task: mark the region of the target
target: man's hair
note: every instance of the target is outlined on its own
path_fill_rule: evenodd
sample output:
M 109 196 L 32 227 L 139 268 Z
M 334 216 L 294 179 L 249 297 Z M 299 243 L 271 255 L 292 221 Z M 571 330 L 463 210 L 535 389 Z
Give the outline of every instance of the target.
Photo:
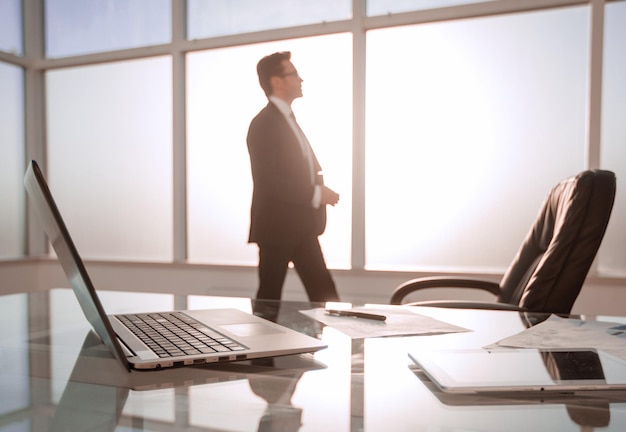
M 288 51 L 283 52 L 277 52 L 270 55 L 266 56 L 259 61 L 257 65 L 257 72 L 260 84 L 267 97 L 270 96 L 272 92 L 270 81 L 271 77 L 276 76 L 282 76 L 284 70 L 282 62 L 285 60 L 289 61 L 291 57 L 291 53 Z

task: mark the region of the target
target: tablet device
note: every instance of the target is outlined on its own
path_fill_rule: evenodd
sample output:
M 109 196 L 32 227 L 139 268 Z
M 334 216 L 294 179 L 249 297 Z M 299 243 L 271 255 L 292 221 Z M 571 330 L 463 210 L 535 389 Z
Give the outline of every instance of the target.
M 567 392 L 589 390 L 626 390 L 626 361 L 604 352 L 591 349 L 464 349 L 460 350 L 442 350 L 409 352 L 409 356 L 443 392 L 466 394 L 505 392 Z

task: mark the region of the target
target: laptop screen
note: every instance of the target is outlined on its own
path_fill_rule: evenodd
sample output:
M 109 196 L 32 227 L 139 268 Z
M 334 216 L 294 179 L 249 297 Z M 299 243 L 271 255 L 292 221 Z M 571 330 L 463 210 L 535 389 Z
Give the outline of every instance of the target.
M 99 336 L 115 356 L 129 369 L 128 362 L 117 340 L 108 318 L 102 306 L 80 256 L 67 229 L 45 179 L 36 161 L 31 161 L 25 175 L 24 183 L 32 205 L 48 238 L 54 249 L 82 309 L 85 316 Z

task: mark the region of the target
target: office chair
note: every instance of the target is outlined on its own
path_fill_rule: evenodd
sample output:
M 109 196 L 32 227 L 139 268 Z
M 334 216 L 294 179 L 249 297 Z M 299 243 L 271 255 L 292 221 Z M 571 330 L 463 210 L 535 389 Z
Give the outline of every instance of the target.
M 408 304 L 423 306 L 508 310 L 569 314 L 579 293 L 606 231 L 615 198 L 616 180 L 613 172 L 601 170 L 588 170 L 560 182 L 552 189 L 543 204 L 535 222 L 503 277 L 500 283 L 475 279 L 452 277 L 428 277 L 409 280 L 396 288 L 389 303 L 399 305 L 409 293 L 428 288 L 464 288 L 484 290 L 496 295 L 496 302 L 450 301 L 426 301 Z

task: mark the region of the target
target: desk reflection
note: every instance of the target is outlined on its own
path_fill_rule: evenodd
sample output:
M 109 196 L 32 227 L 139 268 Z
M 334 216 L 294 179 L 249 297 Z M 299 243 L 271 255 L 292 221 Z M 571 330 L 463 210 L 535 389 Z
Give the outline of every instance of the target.
M 531 399 L 516 395 L 493 397 L 452 396 L 444 394 L 412 368 L 407 353 L 419 349 L 480 348 L 521 331 L 545 317 L 526 316 L 511 312 L 418 308 L 416 312 L 472 330 L 468 332 L 435 336 L 372 338 L 353 340 L 335 329 L 323 325 L 298 312 L 320 306 L 303 302 L 258 302 L 248 299 L 235 299 L 233 304 L 297 330 L 323 339 L 329 348 L 314 354 L 149 372 L 127 372 L 111 355 L 90 329 L 69 290 L 53 290 L 49 292 L 0 297 L 4 319 L 15 326 L 12 331 L 0 334 L 0 386 L 3 390 L 0 409 L 0 431 L 111 431 L 115 430 L 190 431 L 351 431 L 426 430 L 433 431 L 466 430 L 492 432 L 498 430 L 516 431 L 541 430 L 575 431 L 597 429 L 622 432 L 626 426 L 626 392 Z M 107 292 L 104 297 L 111 314 L 155 306 L 162 309 L 163 303 L 185 304 L 165 295 Z M 229 299 L 195 296 L 190 308 L 224 307 Z
M 317 361 L 310 355 L 289 356 L 200 367 L 189 367 L 158 371 L 128 371 L 115 360 L 93 332 L 89 331 L 85 337 L 81 350 L 56 408 L 50 426 L 50 431 L 114 431 L 121 422 L 122 414 L 131 391 L 146 392 L 161 389 L 176 389 L 177 398 L 188 398 L 188 388 L 195 386 L 209 386 L 214 384 L 239 380 L 247 381 L 251 391 L 266 402 L 267 408 L 258 421 L 258 430 L 297 431 L 301 425 L 302 408 L 293 406 L 291 399 L 301 377 L 308 371 L 325 369 L 325 365 Z M 138 421 L 131 419 L 131 424 Z

